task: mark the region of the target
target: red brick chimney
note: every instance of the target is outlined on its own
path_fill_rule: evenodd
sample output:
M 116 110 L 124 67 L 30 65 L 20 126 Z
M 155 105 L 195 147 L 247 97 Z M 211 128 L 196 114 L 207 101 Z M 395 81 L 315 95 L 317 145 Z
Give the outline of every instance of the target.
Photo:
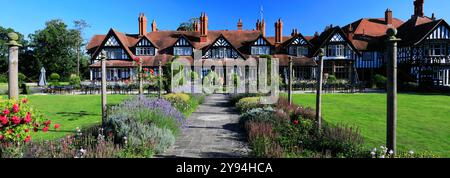
M 200 42 L 207 42 L 208 28 L 208 15 L 207 17 L 206 13 L 202 13 L 201 17 L 200 18 L 200 31 L 201 33 L 200 38 Z
M 385 12 L 385 21 L 386 25 L 392 25 L 393 23 L 393 14 L 391 10 L 389 9 L 388 8 Z
M 243 24 L 241 19 L 240 18 L 237 24 L 237 27 L 239 31 L 242 31 L 243 27 Z
M 147 32 L 147 19 L 144 14 L 145 13 L 140 13 L 139 16 L 138 20 L 139 22 L 139 36 L 144 36 Z
M 193 29 L 195 32 L 199 32 L 200 30 L 200 28 L 198 20 L 195 20 L 193 24 Z
M 414 16 L 419 17 L 423 17 L 424 15 L 424 0 L 415 0 L 414 3 Z
M 266 35 L 266 25 L 264 19 L 263 19 L 261 23 L 260 32 L 265 38 Z
M 152 25 L 151 23 L 152 31 L 152 32 L 156 32 L 157 31 L 157 27 L 156 20 L 153 20 Z
M 278 44 L 282 42 L 282 37 L 283 39 L 282 33 L 283 27 L 283 23 L 280 18 L 275 24 L 275 43 L 279 43 Z

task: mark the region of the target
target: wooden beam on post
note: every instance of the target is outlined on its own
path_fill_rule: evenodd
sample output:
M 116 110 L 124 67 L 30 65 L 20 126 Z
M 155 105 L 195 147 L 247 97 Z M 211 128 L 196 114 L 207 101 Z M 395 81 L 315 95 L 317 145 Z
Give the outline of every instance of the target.
M 288 99 L 289 105 L 292 105 L 292 88 L 293 90 L 292 86 L 293 72 L 293 58 L 291 57 L 289 57 L 289 69 L 288 86 Z
M 101 68 L 102 72 L 101 73 L 102 77 L 101 86 L 102 87 L 101 94 L 102 113 L 102 126 L 104 126 L 106 122 L 107 112 L 107 83 L 106 76 L 107 78 L 106 71 L 106 60 L 107 56 L 105 51 L 102 51 L 100 55 L 101 61 Z
M 319 131 L 321 130 L 322 124 L 322 119 L 321 104 L 322 100 L 321 96 L 323 84 L 323 68 L 324 64 L 323 63 L 324 50 L 325 49 L 321 48 L 318 55 L 319 57 L 319 63 L 317 75 L 317 84 L 316 103 L 316 123 L 317 121 Z
M 394 27 L 387 30 L 388 39 L 387 42 L 387 76 L 388 80 L 387 85 L 387 130 L 386 145 L 389 151 L 393 151 L 394 155 L 396 152 L 396 138 L 397 116 L 397 42 L 401 40 L 395 37 L 397 31 Z
M 13 33 L 8 33 L 8 37 L 9 41 L 7 44 L 9 48 L 9 74 L 8 89 L 8 93 L 9 99 L 19 99 L 19 93 L 18 72 L 18 55 L 19 49 L 22 45 L 16 41 L 20 38 L 19 37 L 16 33 L 12 32 Z
M 158 80 L 158 98 L 160 99 L 163 97 L 161 96 L 162 90 L 161 92 L 162 88 L 162 61 L 159 61 L 158 66 L 159 66 L 158 77 L 159 75 Z

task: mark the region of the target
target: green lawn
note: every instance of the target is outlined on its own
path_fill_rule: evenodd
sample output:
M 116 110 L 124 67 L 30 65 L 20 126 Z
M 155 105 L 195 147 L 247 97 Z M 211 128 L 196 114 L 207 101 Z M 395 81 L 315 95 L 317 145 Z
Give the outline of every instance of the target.
M 430 151 L 443 157 L 450 157 L 450 96 L 438 95 L 399 94 L 398 99 L 398 116 L 397 139 L 397 145 L 400 150 Z M 385 144 L 386 120 L 386 94 L 325 94 L 322 99 L 323 103 L 323 114 L 324 120 L 334 124 L 341 123 L 358 127 L 365 138 L 366 144 L 369 148 L 378 147 Z M 315 108 L 315 94 L 298 94 L 293 97 L 295 103 L 308 106 Z
M 84 128 L 101 123 L 101 95 L 30 95 L 28 98 L 30 103 L 35 109 L 40 111 L 44 116 L 53 121 L 51 122 L 61 124 L 60 129 L 54 131 L 52 127 L 48 133 L 39 133 L 32 135 L 33 139 L 53 139 L 62 137 L 69 134 L 74 134 L 76 127 Z M 119 103 L 129 96 L 123 95 L 108 95 L 108 103 L 115 104 Z

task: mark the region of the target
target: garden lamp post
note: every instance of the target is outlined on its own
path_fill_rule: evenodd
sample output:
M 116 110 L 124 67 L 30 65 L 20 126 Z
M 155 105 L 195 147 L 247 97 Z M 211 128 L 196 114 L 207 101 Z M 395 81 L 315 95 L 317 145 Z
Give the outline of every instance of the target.
M 395 155 L 396 151 L 396 138 L 397 116 L 397 42 L 401 40 L 395 37 L 398 31 L 394 28 L 391 28 L 386 31 L 388 36 L 387 45 L 387 76 L 388 80 L 387 85 L 387 134 L 386 139 L 387 137 L 386 144 L 388 150 L 392 150 Z
M 289 69 L 288 86 L 288 99 L 289 105 L 292 105 L 292 87 L 293 71 L 293 58 L 291 57 L 289 57 Z
M 9 80 L 8 87 L 9 99 L 18 99 L 19 97 L 18 75 L 18 55 L 19 49 L 22 45 L 17 42 L 18 41 L 19 37 L 16 33 L 12 32 L 7 34 L 9 41 L 7 44 L 9 48 Z
M 323 62 L 324 50 L 325 49 L 321 48 L 318 55 L 319 57 L 319 63 L 317 75 L 317 84 L 316 103 L 316 119 L 318 126 L 319 131 L 321 128 L 322 123 L 321 108 L 321 104 L 322 100 L 321 95 L 323 84 L 322 86 L 323 80 Z
M 103 127 L 106 121 L 107 109 L 107 86 L 106 79 L 107 75 L 106 74 L 106 62 L 107 56 L 105 51 L 103 50 L 102 50 L 100 55 L 101 63 L 101 67 L 102 73 L 101 71 L 102 78 L 101 85 L 102 91 L 101 89 L 102 107 L 102 125 Z

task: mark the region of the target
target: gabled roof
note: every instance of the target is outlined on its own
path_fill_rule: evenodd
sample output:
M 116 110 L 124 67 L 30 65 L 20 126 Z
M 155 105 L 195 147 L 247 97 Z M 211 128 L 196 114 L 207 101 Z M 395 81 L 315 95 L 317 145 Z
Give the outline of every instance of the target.
M 283 43 L 282 44 L 281 46 L 284 47 L 286 47 L 290 45 L 295 39 L 300 38 L 304 40 L 307 44 L 308 46 L 313 47 L 312 43 L 300 33 L 297 34 L 293 36 L 289 39 L 287 40 Z
M 443 25 L 450 29 L 449 25 L 442 19 L 438 20 L 432 20 L 431 18 L 425 17 L 413 17 L 406 22 L 401 26 L 399 27 L 397 37 L 401 39 L 400 44 L 403 45 L 416 45 L 418 44 L 428 37 L 435 29 L 441 25 Z
M 98 45 L 93 53 L 93 58 L 96 58 L 101 51 L 102 47 L 101 49 L 100 46 L 104 46 L 107 41 L 111 36 L 115 38 L 119 44 L 119 46 L 123 49 L 130 59 L 132 59 L 135 57 L 129 48 L 130 47 L 129 44 L 130 44 L 126 35 L 117 31 L 113 30 L 115 29 L 110 29 L 110 30 L 107 35 L 103 38 L 101 43 Z M 88 44 L 95 43 L 99 43 L 97 42 L 91 42 Z M 88 50 L 89 52 L 89 49 Z
M 215 39 L 211 44 L 205 47 L 204 47 L 203 51 L 203 55 L 205 55 L 205 54 L 210 48 L 214 46 L 214 45 L 218 40 L 222 38 L 228 43 L 229 43 L 232 48 L 233 49 L 242 57 L 240 58 L 245 58 L 243 54 L 227 39 L 223 34 L 219 34 L 221 35 Z
M 313 50 L 312 57 L 317 56 L 318 53 L 321 47 L 322 49 L 331 39 L 336 33 L 340 34 L 349 46 L 359 55 L 361 55 L 359 51 L 348 38 L 347 36 L 342 29 L 338 26 L 335 27 L 329 28 L 328 28 L 317 37 L 314 37 L 311 41 L 311 42 L 313 45 Z
M 384 41 L 386 35 L 386 31 L 390 28 L 393 27 L 397 28 L 401 26 L 404 22 L 402 20 L 395 18 L 392 19 L 392 24 L 388 25 L 385 20 L 385 18 L 363 18 L 349 24 L 345 25 L 342 29 L 344 33 L 349 34 L 352 28 L 354 34 L 353 39 L 349 39 L 352 43 L 357 49 L 361 51 L 372 50 L 380 50 L 385 48 Z
M 133 46 L 137 46 L 139 42 L 140 42 L 145 39 L 149 41 L 151 45 L 155 47 L 155 48 L 159 48 L 151 41 L 153 40 L 150 39 L 145 35 L 143 36 L 139 39 L 136 41 L 136 44 L 135 42 Z

